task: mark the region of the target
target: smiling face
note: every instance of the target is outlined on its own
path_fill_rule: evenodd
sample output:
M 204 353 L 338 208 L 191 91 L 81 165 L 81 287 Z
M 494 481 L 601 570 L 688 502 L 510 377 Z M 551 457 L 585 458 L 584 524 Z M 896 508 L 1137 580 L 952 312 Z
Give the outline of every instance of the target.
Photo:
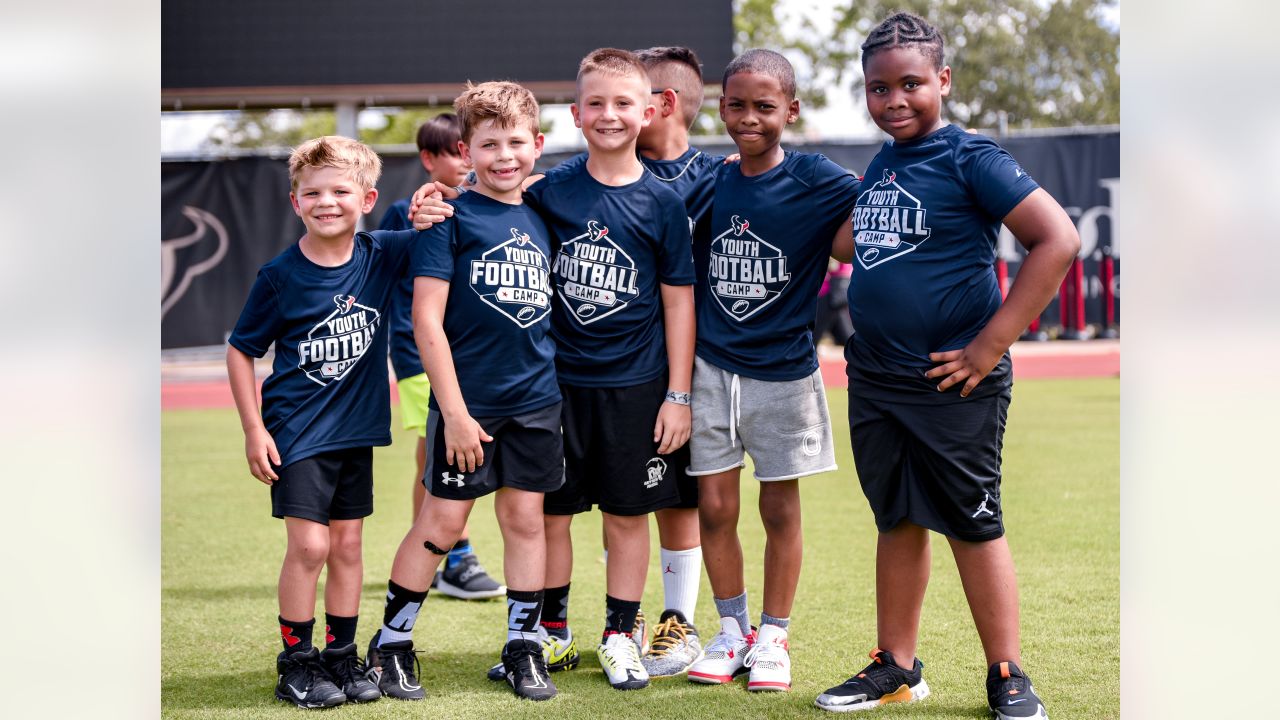
M 521 184 L 532 172 L 535 160 L 540 157 L 544 139 L 541 133 L 535 133 L 530 123 L 518 120 L 509 127 L 504 127 L 493 119 L 485 119 L 476 124 L 468 141 L 460 143 L 463 158 L 474 167 L 477 178 L 474 190 L 499 201 L 510 203 L 520 202 Z
M 298 172 L 298 188 L 289 194 L 295 212 L 302 220 L 309 236 L 317 240 L 344 240 L 353 237 L 359 216 L 371 211 L 377 199 L 377 189 L 364 190 L 354 179 L 349 171 L 333 167 L 305 167 Z
M 743 72 L 732 75 L 725 81 L 724 92 L 719 101 L 720 115 L 742 158 L 743 170 L 750 173 L 752 166 L 772 167 L 782 160 L 782 150 L 779 144 L 783 130 L 787 125 L 795 122 L 799 113 L 799 101 L 788 96 L 777 78 L 769 74 Z
M 649 102 L 650 90 L 647 76 L 643 77 L 639 73 L 620 75 L 599 71 L 585 73 L 579 80 L 578 102 L 570 106 L 577 127 L 581 129 L 590 150 L 597 153 L 613 153 L 622 152 L 634 154 L 634 146 L 641 129 L 649 125 L 656 109 Z
M 908 46 L 889 48 L 877 51 L 867 61 L 864 70 L 867 108 L 875 124 L 898 142 L 913 140 L 929 134 L 943 125 L 940 115 L 942 98 L 949 95 L 951 84 L 951 72 L 949 67 L 944 67 L 939 71 L 931 60 L 917 48 Z

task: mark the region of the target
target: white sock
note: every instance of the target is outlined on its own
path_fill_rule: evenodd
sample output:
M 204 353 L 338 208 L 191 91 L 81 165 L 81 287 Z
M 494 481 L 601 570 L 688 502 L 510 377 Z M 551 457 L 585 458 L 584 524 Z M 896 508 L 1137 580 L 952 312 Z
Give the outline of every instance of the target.
M 665 603 L 665 609 L 674 609 L 682 613 L 687 621 L 693 625 L 700 584 L 702 564 L 702 550 L 699 546 L 686 550 L 670 550 L 662 547 L 660 552 Z

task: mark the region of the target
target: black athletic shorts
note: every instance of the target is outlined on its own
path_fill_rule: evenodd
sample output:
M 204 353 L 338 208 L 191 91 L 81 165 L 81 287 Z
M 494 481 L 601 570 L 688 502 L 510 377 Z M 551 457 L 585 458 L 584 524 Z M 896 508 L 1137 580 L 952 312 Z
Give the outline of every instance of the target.
M 441 413 L 434 409 L 429 410 L 426 425 L 427 465 L 422 482 L 431 495 L 445 499 L 470 500 L 490 494 L 503 487 L 545 493 L 560 487 L 563 482 L 563 448 L 560 429 L 560 402 L 519 415 L 504 417 L 473 418 L 494 440 L 483 443 L 484 462 L 471 473 L 463 473 L 456 464 L 449 464 L 446 459 L 445 426 Z
M 597 504 L 601 511 L 624 516 L 635 516 L 678 505 L 682 501 L 676 484 L 689 465 L 688 443 L 670 454 L 658 455 L 652 432 L 667 389 L 666 376 L 644 384 L 619 388 L 596 388 L 561 385 L 565 462 L 565 485 L 547 496 L 543 506 L 546 514 L 567 515 L 590 511 Z
M 885 399 L 883 391 L 860 395 L 852 382 L 849 391 L 849 415 L 852 450 L 859 481 L 872 509 L 880 532 L 889 531 L 904 520 L 963 541 L 985 541 L 1002 537 L 1004 529 L 1000 498 L 1002 443 L 1011 396 L 1011 387 L 980 397 L 971 396 L 959 402 L 922 403 L 919 395 L 903 396 L 903 402 Z M 958 395 L 954 387 L 947 392 Z
M 279 479 L 271 485 L 272 515 L 278 518 L 289 516 L 301 518 L 328 525 L 331 520 L 348 520 L 368 517 L 373 511 L 372 447 L 356 447 L 319 453 L 282 467 L 273 465 Z

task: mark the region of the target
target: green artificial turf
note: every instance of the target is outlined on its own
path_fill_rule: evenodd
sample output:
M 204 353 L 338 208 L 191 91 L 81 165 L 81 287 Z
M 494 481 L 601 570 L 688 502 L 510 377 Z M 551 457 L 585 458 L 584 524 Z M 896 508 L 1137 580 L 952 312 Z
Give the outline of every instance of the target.
M 415 630 L 428 697 L 425 703 L 380 702 L 325 710 L 326 717 L 377 718 L 675 718 L 829 717 L 811 705 L 817 694 L 861 668 L 875 640 L 874 569 L 875 527 L 856 481 L 849 449 L 845 392 L 829 392 L 840 470 L 803 480 L 805 562 L 790 626 L 794 685 L 791 693 L 748 694 L 744 681 L 721 687 L 696 686 L 679 677 L 657 680 L 647 690 L 622 693 L 608 687 L 594 657 L 594 642 L 603 623 L 604 574 L 598 513 L 579 515 L 574 524 L 575 569 L 570 617 L 585 658 L 578 670 L 552 675 L 561 693 L 552 703 L 521 703 L 504 686 L 484 679 L 505 638 L 505 602 L 471 602 L 429 596 Z M 1113 379 L 1018 381 L 1005 438 L 1003 507 L 1020 583 L 1024 664 L 1054 718 L 1119 718 L 1119 380 Z M 248 475 L 236 412 L 224 410 L 162 412 L 162 709 L 169 718 L 295 718 L 305 712 L 273 699 L 274 659 L 278 650 L 276 582 L 284 547 L 283 523 L 270 517 L 268 489 Z M 933 694 L 923 702 L 877 710 L 873 716 L 953 719 L 987 718 L 982 652 L 946 541 L 934 536 L 932 576 L 923 612 L 919 653 Z M 393 417 L 395 445 L 375 450 L 376 512 L 364 525 L 365 580 L 358 643 L 363 647 L 379 623 L 391 560 L 410 519 L 413 439 Z M 756 508 L 757 484 L 744 480 L 740 528 L 752 615 L 759 614 L 764 536 Z M 500 578 L 502 557 L 491 497 L 474 507 L 471 537 L 482 562 Z M 655 621 L 663 600 L 655 526 L 644 608 Z M 696 620 L 706 639 L 717 629 L 711 593 L 704 575 Z M 316 640 L 324 633 L 320 606 Z

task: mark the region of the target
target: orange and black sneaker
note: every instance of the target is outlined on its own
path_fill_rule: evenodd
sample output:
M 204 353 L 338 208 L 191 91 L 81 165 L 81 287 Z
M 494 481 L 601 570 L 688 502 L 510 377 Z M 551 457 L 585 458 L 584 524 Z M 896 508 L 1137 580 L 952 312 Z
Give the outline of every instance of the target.
M 1040 720 L 1047 720 L 1048 716 L 1042 702 L 1035 692 L 1030 680 L 1014 662 L 998 662 L 989 667 L 986 683 L 989 705 L 997 720 L 1019 720 L 1029 718 Z
M 815 705 L 822 709 L 835 712 L 843 712 L 870 709 L 892 703 L 907 703 L 928 697 L 930 691 L 922 676 L 923 664 L 917 657 L 910 672 L 900 668 L 890 652 L 876 648 L 869 655 L 874 661 L 860 672 L 839 685 L 829 689 L 815 699 Z

